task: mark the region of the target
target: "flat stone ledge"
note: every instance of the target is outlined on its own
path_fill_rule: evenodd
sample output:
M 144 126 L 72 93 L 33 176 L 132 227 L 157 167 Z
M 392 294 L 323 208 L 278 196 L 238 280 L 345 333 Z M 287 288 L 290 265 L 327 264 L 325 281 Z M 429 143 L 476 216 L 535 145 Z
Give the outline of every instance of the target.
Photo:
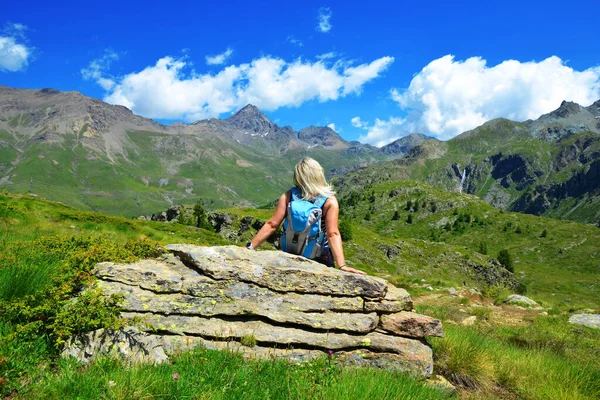
M 386 281 L 380 278 L 349 273 L 331 268 L 305 258 L 278 251 L 263 251 L 250 253 L 247 249 L 235 246 L 203 247 L 181 244 L 166 245 L 168 250 L 180 257 L 184 263 L 190 264 L 206 275 L 217 280 L 231 279 L 246 282 L 250 282 L 280 292 L 292 292 L 347 296 L 359 296 L 369 298 L 381 299 L 385 297 L 387 289 Z

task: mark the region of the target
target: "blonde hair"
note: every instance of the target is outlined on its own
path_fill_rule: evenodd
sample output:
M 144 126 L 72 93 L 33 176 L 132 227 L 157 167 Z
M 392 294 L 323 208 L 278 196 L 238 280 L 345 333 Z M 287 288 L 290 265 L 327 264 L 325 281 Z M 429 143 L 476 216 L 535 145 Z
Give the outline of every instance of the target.
M 309 157 L 305 157 L 295 166 L 294 175 L 294 185 L 302 190 L 303 199 L 313 199 L 320 195 L 330 196 L 335 194 L 331 186 L 328 185 L 326 181 L 323 169 L 317 161 Z

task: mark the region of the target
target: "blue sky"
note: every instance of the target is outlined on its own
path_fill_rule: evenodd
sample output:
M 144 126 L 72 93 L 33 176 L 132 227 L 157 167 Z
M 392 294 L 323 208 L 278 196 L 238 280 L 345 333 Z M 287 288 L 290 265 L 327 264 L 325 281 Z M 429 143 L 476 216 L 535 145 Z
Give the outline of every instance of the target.
M 347 140 L 358 140 L 380 145 L 417 130 L 446 140 L 491 118 L 504 117 L 519 120 L 534 118 L 557 107 L 564 98 L 588 105 L 600 97 L 600 42 L 597 38 L 598 1 L 560 2 L 547 1 L 459 2 L 426 1 L 362 2 L 203 2 L 177 3 L 143 1 L 87 3 L 59 2 L 7 2 L 0 17 L 0 85 L 23 88 L 51 87 L 62 90 L 73 90 L 132 108 L 136 113 L 165 122 L 173 120 L 191 121 L 209 117 L 226 117 L 248 102 L 256 104 L 275 122 L 298 129 L 311 125 L 330 125 Z

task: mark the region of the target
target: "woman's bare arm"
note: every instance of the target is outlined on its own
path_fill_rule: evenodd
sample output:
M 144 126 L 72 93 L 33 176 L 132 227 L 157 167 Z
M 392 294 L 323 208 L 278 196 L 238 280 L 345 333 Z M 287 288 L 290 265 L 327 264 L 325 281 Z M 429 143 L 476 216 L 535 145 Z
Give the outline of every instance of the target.
M 275 211 L 273 215 L 263 226 L 257 233 L 254 237 L 251 242 L 253 248 L 256 248 L 262 244 L 266 240 L 276 231 L 283 221 L 286 215 L 287 211 L 287 205 L 289 201 L 290 195 L 289 191 L 281 196 L 277 204 Z
M 342 243 L 341 235 L 338 228 L 339 206 L 337 200 L 334 196 L 329 197 L 324 206 L 325 224 L 330 247 L 332 251 L 335 262 L 341 270 L 359 274 L 366 275 L 366 273 L 362 271 L 346 266 Z

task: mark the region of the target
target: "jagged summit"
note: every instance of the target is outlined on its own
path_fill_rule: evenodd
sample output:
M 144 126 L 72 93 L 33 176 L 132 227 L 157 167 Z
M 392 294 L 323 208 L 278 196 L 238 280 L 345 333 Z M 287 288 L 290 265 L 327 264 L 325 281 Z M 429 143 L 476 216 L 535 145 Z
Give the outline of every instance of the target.
M 563 101 L 558 109 L 543 115 L 538 119 L 530 123 L 531 125 L 530 132 L 531 136 L 546 141 L 557 141 L 567 136 L 581 132 L 589 131 L 596 133 L 600 133 L 600 125 L 596 117 L 599 113 L 596 104 L 600 106 L 600 100 L 586 108 L 574 102 L 567 101 Z
M 233 115 L 225 120 L 227 123 L 240 129 L 252 131 L 256 133 L 264 133 L 272 131 L 278 128 L 275 124 L 270 121 L 257 107 L 251 104 L 248 104 Z
M 556 117 L 565 118 L 580 113 L 584 108 L 578 104 L 574 102 L 563 100 L 559 108 L 548 114 Z

